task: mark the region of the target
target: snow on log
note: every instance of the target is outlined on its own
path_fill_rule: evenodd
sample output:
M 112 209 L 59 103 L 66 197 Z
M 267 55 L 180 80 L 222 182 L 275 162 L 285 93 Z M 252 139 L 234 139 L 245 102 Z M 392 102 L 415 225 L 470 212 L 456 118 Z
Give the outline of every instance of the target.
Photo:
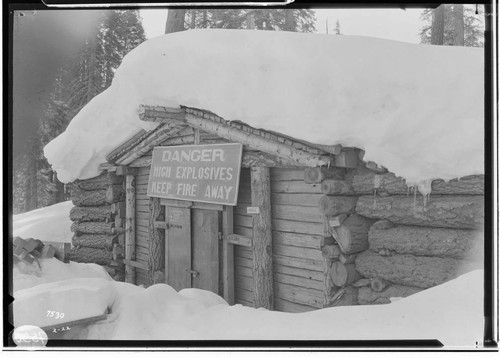
M 339 245 L 343 254 L 351 254 L 363 251 L 369 248 L 368 237 L 368 232 L 370 227 L 373 223 L 373 220 L 358 215 L 354 214 L 348 217 L 341 225 L 332 229 L 332 235 Z
M 74 222 L 71 227 L 71 231 L 75 232 L 77 234 L 102 234 L 109 235 L 113 234 L 114 222 L 107 223 L 105 222 L 79 222 L 81 223 Z
M 382 256 L 370 250 L 367 250 L 357 256 L 355 263 L 357 271 L 363 276 L 369 278 L 376 278 L 378 277 L 396 284 L 426 288 L 441 284 L 478 267 L 478 265 L 468 261 L 449 258 L 427 257 L 407 255 L 402 255 Z
M 354 264 L 347 264 L 345 265 L 339 261 L 333 262 L 328 270 L 328 275 L 334 284 L 339 287 L 347 286 L 361 279 L 361 275 L 357 272 Z
M 91 248 L 87 247 L 74 247 L 68 252 L 67 257 L 69 261 L 84 263 L 94 263 L 100 265 L 110 265 L 113 259 L 112 252 L 104 249 Z
M 360 196 L 356 206 L 357 213 L 367 217 L 379 219 L 387 219 L 394 223 L 409 225 L 471 229 L 484 226 L 484 196 L 431 196 L 430 201 L 425 207 L 420 199 L 415 205 L 413 196 L 396 196 L 378 197 L 375 202 L 373 196 Z
M 71 200 L 75 206 L 99 206 L 107 204 L 106 199 L 106 190 L 96 190 L 90 191 L 80 190 L 73 187 L 71 190 Z
M 358 301 L 360 305 L 381 304 L 386 304 L 391 302 L 390 299 L 392 297 L 407 297 L 423 290 L 422 288 L 416 287 L 397 285 L 391 285 L 384 290 L 380 292 L 375 291 L 369 286 L 360 287 L 358 291 Z
M 325 195 L 350 195 L 354 194 L 352 187 L 348 182 L 343 180 L 330 179 L 326 179 L 321 182 L 321 192 Z
M 72 242 L 73 246 L 82 246 L 92 248 L 105 249 L 109 251 L 113 250 L 113 245 L 119 241 L 116 235 L 110 235 L 88 234 L 83 235 L 73 235 Z
M 483 243 L 484 235 L 480 232 L 473 230 L 438 228 L 411 226 L 398 226 L 386 229 L 379 229 L 377 223 L 369 229 L 368 238 L 371 250 L 378 252 L 382 250 L 390 250 L 400 254 L 412 254 L 418 256 L 433 256 L 448 257 L 473 260 L 481 258 L 483 254 Z
M 107 188 L 106 193 L 106 202 L 110 204 L 118 202 L 123 201 L 125 197 L 125 192 L 122 185 L 111 185 Z
M 123 182 L 123 178 L 119 176 L 115 175 L 115 173 L 105 173 L 93 178 L 82 180 L 77 180 L 72 183 L 72 186 L 78 189 L 90 191 L 95 190 L 105 190 L 110 185 L 116 184 L 120 184 Z
M 345 213 L 352 213 L 356 207 L 357 197 L 349 196 L 322 196 L 319 201 L 319 207 L 320 213 L 326 216 L 336 216 Z
M 311 167 L 304 170 L 304 181 L 309 184 L 320 183 L 324 180 L 328 178 L 339 180 L 344 180 L 345 170 L 337 168 L 317 167 Z
M 70 211 L 69 215 L 71 220 L 76 222 L 89 221 L 111 221 L 114 214 L 112 213 L 110 205 L 102 205 L 104 206 L 88 207 L 73 207 Z
M 374 189 L 381 193 L 385 193 L 391 195 L 403 195 L 408 193 L 409 189 L 404 179 L 395 175 L 394 173 L 388 173 L 380 174 L 364 168 L 358 169 L 352 180 L 352 185 L 353 189 L 356 194 L 372 194 Z M 431 185 L 432 189 L 430 194 L 437 195 L 484 195 L 484 175 L 474 175 L 448 181 L 440 180 L 434 180 Z

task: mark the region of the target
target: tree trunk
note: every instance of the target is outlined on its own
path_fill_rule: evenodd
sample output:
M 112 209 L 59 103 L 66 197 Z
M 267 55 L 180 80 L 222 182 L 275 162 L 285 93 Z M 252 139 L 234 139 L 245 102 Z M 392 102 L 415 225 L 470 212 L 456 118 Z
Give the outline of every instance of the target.
M 94 248 L 82 247 L 77 248 L 75 247 L 68 252 L 67 257 L 69 261 L 79 262 L 84 263 L 95 263 L 99 265 L 110 265 L 113 259 L 112 256 L 112 252 L 107 250 Z
M 425 207 L 421 201 L 415 203 L 413 197 L 403 196 L 398 196 L 378 197 L 375 202 L 373 196 L 360 196 L 356 206 L 356 212 L 361 215 L 371 218 L 378 219 L 387 219 L 394 223 L 408 225 L 469 229 L 482 228 L 484 224 L 484 196 L 447 196 L 431 197 L 430 201 Z
M 411 226 L 401 226 L 385 229 L 378 229 L 377 225 L 373 225 L 370 229 L 368 236 L 371 250 L 378 252 L 385 250 L 393 251 L 399 254 L 410 254 L 418 256 L 434 256 L 455 258 L 473 260 L 481 260 L 483 253 L 483 247 L 484 235 L 480 232 L 472 230 L 452 229 Z
M 341 287 L 348 286 L 362 278 L 361 275 L 357 272 L 354 264 L 349 264 L 345 265 L 339 261 L 333 262 L 328 270 L 328 275 L 332 281 L 336 286 Z
M 356 206 L 358 198 L 354 196 L 322 196 L 320 199 L 318 204 L 320 213 L 326 216 L 336 216 L 342 214 L 348 214 L 353 212 Z
M 285 31 L 289 31 L 293 32 L 296 31 L 296 23 L 293 9 L 286 9 L 282 10 L 285 12 L 285 21 L 283 30 Z
M 72 221 L 80 222 L 87 221 L 100 221 L 109 222 L 113 220 L 113 215 L 110 205 L 103 205 L 105 206 L 89 207 L 73 207 L 70 211 L 69 216 Z
M 191 10 L 191 18 L 190 29 L 195 29 L 196 25 L 196 10 L 192 9 L 194 10 Z
M 71 190 L 71 200 L 75 206 L 99 206 L 107 204 L 106 199 L 106 190 L 96 190 L 90 191 L 80 190 L 74 187 Z
M 455 278 L 460 275 L 479 267 L 480 265 L 465 261 L 449 258 L 427 257 L 407 255 L 402 255 L 382 256 L 372 251 L 367 250 L 357 256 L 355 263 L 357 271 L 363 276 L 369 278 L 381 278 L 396 284 L 426 288 L 432 287 L 438 285 Z
M 453 7 L 453 46 L 464 46 L 464 9 L 463 4 L 454 4 Z
M 117 202 L 123 201 L 125 196 L 125 192 L 122 185 L 111 185 L 107 188 L 106 193 L 106 202 L 110 204 Z
M 105 173 L 96 177 L 88 179 L 82 180 L 77 180 L 71 184 L 78 189 L 83 190 L 103 190 L 107 189 L 109 185 L 114 184 L 123 184 L 123 177 L 117 176 L 113 173 Z
M 165 220 L 165 213 L 162 212 L 159 198 L 150 197 L 149 202 L 149 208 L 150 212 L 149 219 L 149 232 L 148 263 L 149 269 L 148 273 L 149 285 L 157 284 L 158 275 L 155 275 L 156 272 L 165 269 L 165 264 L 164 260 L 165 256 L 165 230 L 159 230 L 155 228 L 155 220 Z
M 80 246 L 92 248 L 103 249 L 110 251 L 112 251 L 114 242 L 116 244 L 118 240 L 115 235 L 101 235 L 85 234 L 80 236 L 74 235 L 72 239 L 72 243 L 74 247 Z
M 423 290 L 422 288 L 406 286 L 396 285 L 391 285 L 381 292 L 377 292 L 371 289 L 371 287 L 369 286 L 360 287 L 358 293 L 358 302 L 360 305 L 381 304 L 386 304 L 391 303 L 390 298 L 393 297 L 407 297 Z
M 325 195 L 350 195 L 354 194 L 352 187 L 347 181 L 342 180 L 328 179 L 324 179 L 321 184 L 321 192 Z
M 176 32 L 183 31 L 185 30 L 184 26 L 185 16 L 185 9 L 175 9 L 169 8 L 168 12 L 165 30 L 165 34 L 173 33 Z
M 341 225 L 332 229 L 333 236 L 339 245 L 343 254 L 351 254 L 363 251 L 369 248 L 368 237 L 368 232 L 370 227 L 374 221 L 356 214 L 352 214 Z
M 432 22 L 431 33 L 431 45 L 444 45 L 444 26 L 445 22 L 444 15 L 444 4 L 441 4 L 440 6 L 433 10 Z
M 113 234 L 114 222 L 110 223 L 100 222 L 86 222 L 76 223 L 76 222 L 71 225 L 71 230 L 77 234 L 98 234 L 111 235 Z
M 408 195 L 410 191 L 404 179 L 400 177 L 396 177 L 393 173 L 378 174 L 372 171 L 363 168 L 358 170 L 353 177 L 352 184 L 353 189 L 356 194 L 372 194 L 376 188 L 378 195 Z M 432 186 L 431 195 L 484 195 L 484 175 L 476 175 L 474 176 L 469 176 L 458 179 L 454 179 L 449 181 L 437 180 L 432 181 Z
M 259 207 L 259 214 L 253 215 L 253 265 L 252 274 L 254 285 L 254 304 L 255 308 L 263 307 L 272 310 L 274 303 L 273 280 L 272 245 L 271 206 L 270 172 L 269 168 L 263 167 L 252 167 L 251 173 L 252 206 Z

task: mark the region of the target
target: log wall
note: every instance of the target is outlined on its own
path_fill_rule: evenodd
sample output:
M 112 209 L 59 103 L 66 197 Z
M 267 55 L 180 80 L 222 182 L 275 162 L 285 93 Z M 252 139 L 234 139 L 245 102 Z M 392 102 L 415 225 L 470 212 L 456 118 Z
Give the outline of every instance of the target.
M 123 186 L 123 177 L 110 173 L 104 173 L 96 177 L 85 180 L 77 180 L 70 185 L 72 203 L 76 205 L 70 210 L 70 218 L 73 222 L 71 228 L 73 232 L 72 247 L 68 255 L 68 259 L 75 262 L 96 263 L 103 266 L 114 279 L 120 281 L 124 279 L 123 265 L 118 264 L 116 260 L 120 254 L 119 245 L 123 245 L 122 220 L 125 214 L 123 204 L 124 199 Z
M 429 197 L 425 198 L 414 188 L 409 188 L 403 179 L 391 173 L 378 173 L 362 167 L 352 173 L 351 177 L 353 190 L 359 197 L 355 210 L 357 214 L 376 221 L 370 228 L 368 234 L 368 247 L 355 258 L 355 269 L 367 280 L 359 281 L 358 298 L 359 304 L 382 304 L 391 302 L 391 298 L 407 296 L 453 279 L 466 272 L 483 267 L 484 177 L 479 175 L 448 181 L 436 180 L 432 182 L 432 190 Z

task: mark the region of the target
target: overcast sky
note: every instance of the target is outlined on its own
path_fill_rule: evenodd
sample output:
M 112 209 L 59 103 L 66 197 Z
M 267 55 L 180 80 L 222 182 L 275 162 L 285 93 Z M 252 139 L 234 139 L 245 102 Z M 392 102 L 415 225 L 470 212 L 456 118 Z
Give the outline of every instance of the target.
M 405 10 L 399 9 L 316 9 L 316 16 L 317 17 L 316 28 L 318 33 L 326 33 L 326 22 L 328 19 L 329 34 L 334 29 L 337 19 L 340 24 L 342 33 L 346 35 L 355 35 L 376 37 L 412 43 L 419 43 L 419 33 L 422 23 L 419 18 L 423 9 L 409 9 Z M 143 19 L 143 23 L 148 39 L 157 36 L 164 34 L 165 23 L 167 16 L 167 10 L 141 10 L 141 15 Z

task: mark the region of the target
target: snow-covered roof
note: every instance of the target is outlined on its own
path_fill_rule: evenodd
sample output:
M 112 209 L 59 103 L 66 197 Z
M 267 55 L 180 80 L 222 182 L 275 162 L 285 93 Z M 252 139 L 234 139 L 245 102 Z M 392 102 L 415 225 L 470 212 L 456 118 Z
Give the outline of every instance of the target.
M 105 162 L 106 155 L 141 129 L 152 130 L 157 124 L 140 121 L 136 111 L 141 104 L 175 107 L 180 105 L 207 109 L 228 120 L 239 120 L 257 128 L 263 128 L 314 143 L 329 145 L 339 144 L 365 149 L 365 160 L 371 160 L 414 183 L 424 179 L 437 178 L 446 179 L 484 173 L 483 88 L 483 50 L 474 48 L 417 45 L 366 37 L 237 30 L 192 30 L 162 36 L 146 41 L 125 57 L 110 88 L 92 100 L 72 121 L 65 132 L 44 147 L 45 155 L 64 182 L 97 176 L 99 163 Z

